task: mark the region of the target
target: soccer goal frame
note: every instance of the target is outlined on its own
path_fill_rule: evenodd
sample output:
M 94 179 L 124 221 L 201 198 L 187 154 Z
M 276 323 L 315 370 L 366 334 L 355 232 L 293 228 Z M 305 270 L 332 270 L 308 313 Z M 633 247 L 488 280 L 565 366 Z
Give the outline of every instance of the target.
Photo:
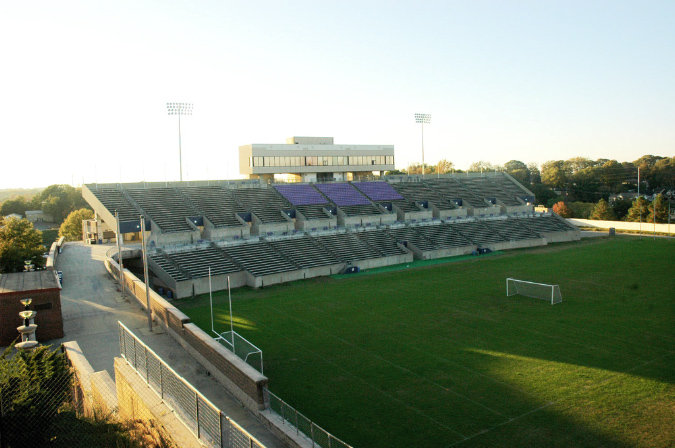
M 211 321 L 211 331 L 217 336 L 213 339 L 218 342 L 261 373 L 263 375 L 263 354 L 262 350 L 240 335 L 233 329 L 233 325 L 232 306 L 229 275 L 227 278 L 228 296 L 229 303 L 230 331 L 219 332 L 215 330 L 212 294 L 211 287 L 211 271 L 209 266 L 209 293 Z
M 515 295 L 519 295 L 546 300 L 551 302 L 551 305 L 563 302 L 559 286 L 555 285 L 520 280 L 512 278 L 506 278 L 506 289 L 507 297 Z

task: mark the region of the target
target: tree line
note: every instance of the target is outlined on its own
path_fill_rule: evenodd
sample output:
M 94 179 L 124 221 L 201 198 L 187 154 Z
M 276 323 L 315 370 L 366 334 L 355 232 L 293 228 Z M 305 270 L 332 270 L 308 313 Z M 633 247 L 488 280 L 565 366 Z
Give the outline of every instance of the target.
M 52 217 L 56 223 L 60 224 L 59 235 L 70 241 L 82 239 L 82 232 L 81 223 L 83 219 L 91 219 L 95 215 L 82 196 L 81 189 L 66 185 L 52 185 L 31 197 L 22 196 L 5 200 L 0 206 L 0 272 L 11 272 L 22 271 L 26 261 L 30 261 L 38 269 L 44 267 L 46 261 L 44 255 L 48 249 L 44 246 L 52 243 L 43 241 L 42 232 L 34 228 L 33 223 L 24 218 L 26 211 L 31 210 L 41 210 Z M 4 218 L 15 213 L 21 216 Z
M 512 160 L 502 165 L 495 165 L 485 161 L 472 163 L 467 172 L 506 172 L 512 176 L 535 194 L 538 204 L 551 208 L 562 202 L 564 206 L 559 205 L 553 210 L 561 210 L 566 217 L 587 218 L 602 216 L 613 216 L 612 220 L 633 220 L 636 212 L 639 220 L 641 210 L 643 210 L 642 219 L 647 218 L 649 207 L 655 207 L 657 222 L 667 222 L 668 192 L 675 198 L 675 158 L 650 155 L 645 155 L 632 162 L 620 162 L 616 160 L 602 159 L 593 160 L 583 157 L 576 157 L 566 160 L 550 160 L 541 165 Z M 411 164 L 407 169 L 391 171 L 385 174 L 402 174 L 412 175 L 425 173 L 431 175 L 466 172 L 456 168 L 452 162 L 444 159 L 433 165 Z M 610 201 L 610 196 L 622 193 L 638 193 L 638 188 L 642 198 L 636 206 L 638 211 L 628 214 L 634 205 L 635 199 L 618 199 Z M 612 214 L 607 213 L 606 206 Z

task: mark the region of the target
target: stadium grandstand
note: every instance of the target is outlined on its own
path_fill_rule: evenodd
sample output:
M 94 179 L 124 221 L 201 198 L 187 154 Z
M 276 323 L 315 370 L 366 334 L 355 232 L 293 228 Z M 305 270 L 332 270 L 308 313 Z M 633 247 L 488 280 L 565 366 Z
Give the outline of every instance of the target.
M 506 173 L 482 174 L 444 175 L 430 180 L 404 176 L 391 176 L 375 181 L 280 183 L 262 179 L 119 184 L 90 184 L 83 186 L 83 196 L 96 212 L 95 219 L 99 235 L 115 232 L 118 225 L 126 245 L 140 242 L 140 219 L 146 219 L 152 286 L 173 292 L 171 296 L 181 298 L 209 291 L 209 269 L 212 290 L 225 289 L 228 276 L 233 287 L 245 286 L 260 287 L 296 280 L 339 273 L 350 267 L 365 269 L 422 260 L 478 253 L 487 250 L 505 250 L 579 239 L 579 230 L 553 213 L 535 213 L 534 195 Z

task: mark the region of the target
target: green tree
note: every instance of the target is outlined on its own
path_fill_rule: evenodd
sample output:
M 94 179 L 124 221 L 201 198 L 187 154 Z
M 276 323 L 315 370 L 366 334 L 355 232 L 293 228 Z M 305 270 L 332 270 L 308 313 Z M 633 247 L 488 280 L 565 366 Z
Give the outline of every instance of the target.
M 552 208 L 554 212 L 564 218 L 569 218 L 573 217 L 571 209 L 567 207 L 567 205 L 562 201 L 559 202 L 555 204 L 554 204 Z
M 600 199 L 593 209 L 592 213 L 590 215 L 590 219 L 597 220 L 603 220 L 612 221 L 616 219 L 616 217 L 612 209 L 609 205 L 608 202 L 603 199 Z
M 81 189 L 73 187 L 69 185 L 60 185 L 56 184 L 45 188 L 39 195 L 35 196 L 31 202 L 31 207 L 35 210 L 40 209 L 45 213 L 52 216 L 57 223 L 61 223 L 68 215 L 72 211 L 82 208 L 89 208 L 89 206 L 82 197 L 81 193 Z
M 530 171 L 525 163 L 515 160 L 510 160 L 504 164 L 504 170 L 518 181 L 527 186 L 531 183 L 530 176 Z
M 630 200 L 622 199 L 617 199 L 612 202 L 611 205 L 613 212 L 615 215 L 617 220 L 623 220 L 627 216 L 628 212 L 632 205 L 632 203 Z
M 471 172 L 487 172 L 501 170 L 501 167 L 497 165 L 492 165 L 491 163 L 484 161 L 478 161 L 480 162 L 475 162 L 471 164 L 468 171 Z
M 659 160 L 654 164 L 653 171 L 653 188 L 672 189 L 675 185 L 675 157 L 671 158 L 666 158 Z
M 59 229 L 59 236 L 65 237 L 67 241 L 77 241 L 82 239 L 82 221 L 86 219 L 92 219 L 94 216 L 94 212 L 89 209 L 83 208 L 78 210 L 71 212 L 61 225 Z
M 44 259 L 41 255 L 45 252 L 45 248 L 42 243 L 42 233 L 34 228 L 32 223 L 25 219 L 10 218 L 0 222 L 0 272 L 11 272 L 22 271 L 26 260 L 30 260 L 37 267 L 44 267 Z
M 637 222 L 641 221 L 644 222 L 649 213 L 648 207 L 649 203 L 644 197 L 641 196 L 634 200 L 625 218 L 625 221 L 632 222 Z
M 437 172 L 441 174 L 444 174 L 452 172 L 454 167 L 454 164 L 446 159 L 441 159 L 437 164 Z
M 542 182 L 541 177 L 541 172 L 539 166 L 536 162 L 530 162 L 532 163 L 528 164 L 528 169 L 530 173 L 530 180 L 531 184 L 539 184 Z
M 668 223 L 668 205 L 667 201 L 662 194 L 658 194 L 651 203 L 648 207 L 649 213 L 646 218 L 646 222 L 653 223 L 653 222 L 660 223 Z
M 563 162 L 563 168 L 568 174 L 572 175 L 577 173 L 587 168 L 595 167 L 595 163 L 591 160 L 587 158 L 583 157 L 574 157 Z
M 579 201 L 574 201 L 576 202 L 567 203 L 568 207 L 572 213 L 572 217 L 582 219 L 589 219 L 590 216 L 595 206 L 594 203 L 583 202 Z
M 9 356 L 14 346 L 9 346 L 0 357 L 0 389 L 3 411 L 4 428 L 22 428 L 22 431 L 7 431 L 2 440 L 9 446 L 19 446 L 25 443 L 25 435 L 30 434 L 31 443 L 40 446 L 45 446 L 53 435 L 52 422 L 59 417 L 58 410 L 69 401 L 72 384 L 72 373 L 67 364 L 64 355 L 58 350 L 52 351 L 46 346 L 40 346 L 31 351 L 19 350 L 15 356 Z
M 12 214 L 19 214 L 25 216 L 25 212 L 28 208 L 30 203 L 22 196 L 20 196 L 15 199 L 9 199 L 2 203 L 2 206 L 0 206 L 0 215 L 5 216 Z
M 555 188 L 564 188 L 568 180 L 567 174 L 563 168 L 563 161 L 546 161 L 541 168 L 541 177 L 542 183 Z

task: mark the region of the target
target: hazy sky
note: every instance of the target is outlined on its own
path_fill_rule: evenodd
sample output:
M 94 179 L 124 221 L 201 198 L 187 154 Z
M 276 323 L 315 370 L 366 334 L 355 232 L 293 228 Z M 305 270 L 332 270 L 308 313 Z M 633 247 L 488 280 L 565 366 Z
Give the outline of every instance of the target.
M 159 181 L 178 179 L 178 117 L 167 115 L 166 102 L 194 102 L 194 114 L 182 120 L 184 180 L 238 178 L 238 146 L 251 143 L 283 143 L 290 136 L 333 136 L 337 144 L 394 144 L 398 168 L 421 161 L 421 128 L 414 121 L 414 113 L 432 113 L 432 123 L 424 127 L 425 161 L 432 164 L 445 157 L 462 170 L 478 160 L 501 164 L 513 158 L 528 163 L 579 156 L 633 161 L 645 154 L 675 157 L 675 1 L 506 1 L 315 1 L 47 1 L 4 1 L 0 3 L 1 81 L 0 130 L 1 158 L 0 187 L 42 187 L 54 183 Z

